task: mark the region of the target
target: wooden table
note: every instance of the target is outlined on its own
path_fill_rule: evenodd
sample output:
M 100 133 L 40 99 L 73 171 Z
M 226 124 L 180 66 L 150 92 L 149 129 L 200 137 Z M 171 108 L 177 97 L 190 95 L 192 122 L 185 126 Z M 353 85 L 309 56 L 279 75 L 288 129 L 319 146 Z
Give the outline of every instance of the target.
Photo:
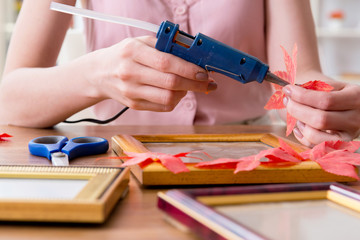
M 29 240 L 52 239 L 129 239 L 196 239 L 192 234 L 180 231 L 165 221 L 160 210 L 156 208 L 157 198 L 156 194 L 161 189 L 145 189 L 140 186 L 133 177 L 131 178 L 129 193 L 126 198 L 120 201 L 109 218 L 106 223 L 100 225 L 58 224 L 32 223 L 0 223 L 0 239 L 25 239 Z M 0 126 L 0 134 L 5 132 L 13 136 L 9 142 L 0 142 L 0 165 L 26 165 L 33 164 L 50 165 L 50 161 L 44 158 L 33 156 L 29 154 L 27 145 L 30 140 L 36 137 L 50 135 L 63 135 L 69 138 L 84 136 L 97 136 L 107 138 L 110 142 L 112 135 L 123 134 L 182 134 L 205 133 L 262 133 L 269 132 L 283 137 L 285 130 L 282 126 L 241 126 L 237 125 L 217 126 L 117 126 L 89 126 L 74 125 L 70 126 L 64 125 L 49 129 L 34 129 L 4 126 Z M 99 165 L 114 166 L 119 165 L 118 160 L 94 161 L 98 156 L 79 158 L 71 161 L 71 165 Z M 110 150 L 103 156 L 114 156 L 115 154 Z

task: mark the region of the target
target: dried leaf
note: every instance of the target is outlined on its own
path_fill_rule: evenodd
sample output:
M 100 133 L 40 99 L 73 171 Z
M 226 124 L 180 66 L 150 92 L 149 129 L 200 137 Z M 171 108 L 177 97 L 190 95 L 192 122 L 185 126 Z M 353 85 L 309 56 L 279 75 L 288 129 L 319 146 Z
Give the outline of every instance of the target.
M 7 138 L 13 137 L 12 136 L 6 133 L 2 133 L 4 134 L 0 134 L 0 142 L 5 141 L 9 141 Z
M 333 174 L 344 176 L 348 176 L 360 180 L 356 172 L 355 165 L 360 165 L 360 154 L 354 152 L 360 147 L 360 142 L 358 141 L 344 142 L 346 141 L 326 141 L 313 147 L 313 149 L 307 151 L 300 154 L 302 157 L 307 158 L 316 162 L 320 165 L 323 170 Z
M 295 43 L 292 52 L 292 58 L 283 46 L 280 46 L 284 54 L 284 60 L 286 68 L 286 71 L 275 71 L 274 74 L 288 82 L 293 85 L 295 84 L 296 71 L 297 63 L 297 46 Z M 286 106 L 282 103 L 285 96 L 282 92 L 282 87 L 275 84 L 272 84 L 276 90 L 274 94 L 270 98 L 264 108 L 268 110 L 275 109 L 282 109 Z M 299 86 L 308 89 L 322 91 L 330 91 L 334 88 L 327 83 L 318 80 L 310 81 Z M 287 123 L 286 136 L 290 135 L 294 128 L 296 124 L 297 120 L 293 117 L 287 113 Z
M 173 173 L 188 172 L 189 170 L 184 163 L 180 158 L 180 157 L 184 157 L 188 154 L 186 153 L 181 153 L 174 155 L 162 153 L 150 152 L 141 153 L 127 152 L 123 152 L 130 158 L 126 162 L 121 165 L 121 167 L 124 167 L 138 164 L 142 167 L 143 167 L 153 162 L 158 162 L 162 164 L 162 165 Z
M 338 153 L 339 152 L 333 152 L 315 161 L 321 166 L 321 168 L 325 171 L 334 174 L 343 176 L 347 176 L 355 179 L 360 180 L 356 171 L 356 167 L 353 165 L 341 160 L 341 158 Z M 339 151 L 343 151 L 345 150 L 341 150 Z
M 292 59 L 286 50 L 283 46 L 280 46 L 283 51 L 284 55 L 284 59 L 286 67 L 290 82 L 290 84 L 294 84 L 295 83 L 296 69 L 297 65 L 296 67 L 297 61 L 296 62 L 297 52 L 297 46 L 295 43 L 293 50 Z
M 254 157 L 249 157 L 247 158 L 242 160 L 238 162 L 238 163 L 234 172 L 235 174 L 241 171 L 249 171 L 253 170 L 261 164 L 261 162 Z
M 302 156 L 315 161 L 336 150 L 345 150 L 350 153 L 352 153 L 359 149 L 360 145 L 360 141 L 351 141 L 349 142 L 343 141 L 337 140 L 339 141 L 325 141 L 313 147 L 312 149 L 305 152 L 301 154 Z
M 277 139 L 279 140 L 280 148 L 281 148 L 288 153 L 296 158 L 301 161 L 306 160 L 298 153 L 289 145 L 283 140 L 281 138 Z
M 266 151 L 269 151 L 263 156 L 269 159 L 269 163 L 275 164 L 274 163 L 286 162 L 299 163 L 301 160 L 298 159 L 288 152 L 280 147 L 276 148 L 272 148 Z
M 348 141 L 343 141 L 337 140 L 339 141 L 328 141 L 324 142 L 324 143 L 327 148 L 339 150 L 346 150 L 350 152 L 354 152 L 358 150 L 360 147 L 360 141 L 352 141 L 346 142 Z
M 268 110 L 275 109 L 281 109 L 285 108 L 285 105 L 283 103 L 283 99 L 285 95 L 284 94 L 282 91 L 276 91 L 271 97 L 269 101 L 267 103 L 264 108 Z
M 300 86 L 307 89 L 322 91 L 329 92 L 333 90 L 335 88 L 330 85 L 322 81 L 318 80 L 313 80 L 315 81 L 310 81 L 305 83 Z
M 298 120 L 293 117 L 288 113 L 287 114 L 287 123 L 286 136 L 290 135 L 296 125 L 297 121 Z
M 238 159 L 222 158 L 220 158 L 215 160 L 198 163 L 193 167 L 195 167 L 199 168 L 216 169 L 234 169 L 240 160 Z
M 318 144 L 312 149 L 303 152 L 299 154 L 288 144 L 284 140 L 279 139 L 280 148 L 271 148 L 261 151 L 257 154 L 240 158 L 241 159 L 220 158 L 212 161 L 202 162 L 195 165 L 197 168 L 220 169 L 235 169 L 234 174 L 243 171 L 250 171 L 255 169 L 260 165 L 268 167 L 285 167 L 291 165 L 297 164 L 303 161 L 312 160 L 318 163 L 324 171 L 334 174 L 351 177 L 360 180 L 357 175 L 355 165 L 360 165 L 360 154 L 354 152 L 360 147 L 360 141 L 353 141 L 349 142 L 341 141 L 328 141 Z M 172 155 L 170 154 L 150 152 L 142 153 L 125 152 L 126 157 L 108 157 L 119 159 L 129 159 L 120 166 L 123 167 L 138 164 L 142 168 L 154 162 L 158 162 L 166 168 L 174 173 L 187 172 L 189 171 L 186 166 L 180 158 L 187 157 L 190 152 L 185 152 Z
M 323 162 L 323 160 L 327 160 L 336 161 L 340 163 L 346 163 L 348 164 L 360 166 L 360 154 L 356 153 L 353 153 L 346 150 L 336 150 L 327 154 L 321 158 L 320 158 Z

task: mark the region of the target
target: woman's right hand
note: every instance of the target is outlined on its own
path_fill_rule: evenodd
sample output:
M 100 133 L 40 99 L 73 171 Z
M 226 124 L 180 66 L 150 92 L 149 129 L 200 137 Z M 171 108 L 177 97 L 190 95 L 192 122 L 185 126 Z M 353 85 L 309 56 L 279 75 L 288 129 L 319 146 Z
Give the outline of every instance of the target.
M 208 76 L 205 70 L 194 64 L 188 62 L 171 54 L 162 52 L 155 49 L 156 37 L 144 36 L 146 37 L 130 38 L 126 39 L 115 45 L 92 53 L 92 57 L 95 58 L 95 66 L 91 69 L 92 75 L 90 82 L 98 91 L 99 97 L 106 99 L 110 98 L 120 102 L 125 105 L 138 110 L 163 111 L 171 111 L 186 94 L 187 91 L 204 92 L 208 92 L 216 89 L 216 83 L 209 81 Z

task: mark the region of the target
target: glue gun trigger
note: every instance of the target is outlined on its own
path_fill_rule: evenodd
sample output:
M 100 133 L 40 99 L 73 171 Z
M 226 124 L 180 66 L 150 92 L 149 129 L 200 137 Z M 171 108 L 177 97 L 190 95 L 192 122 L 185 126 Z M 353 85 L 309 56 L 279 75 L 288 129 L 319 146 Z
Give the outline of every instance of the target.
M 236 79 L 241 82 L 244 82 L 245 80 L 241 74 L 237 74 L 220 68 L 213 66 L 209 65 L 205 65 L 205 68 L 207 72 L 213 72 L 211 71 L 217 72 L 232 78 L 235 79 Z

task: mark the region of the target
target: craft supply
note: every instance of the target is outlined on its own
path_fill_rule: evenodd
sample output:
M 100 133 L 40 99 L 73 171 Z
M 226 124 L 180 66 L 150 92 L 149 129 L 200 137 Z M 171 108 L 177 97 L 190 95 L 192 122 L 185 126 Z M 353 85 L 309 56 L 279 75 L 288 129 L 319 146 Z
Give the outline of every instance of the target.
M 279 184 L 225 187 L 173 190 L 158 193 L 158 206 L 165 214 L 166 218 L 172 223 L 196 234 L 202 239 L 250 239 L 254 240 L 281 239 L 300 239 L 304 240 L 313 239 L 357 239 L 360 232 L 358 226 L 360 222 L 360 192 L 348 186 L 336 183 L 309 183 L 305 184 Z
M 7 137 L 8 138 L 12 137 L 12 136 L 6 133 L 2 133 L 4 134 L 0 134 L 0 142 L 4 141 L 8 141 Z
M 199 33 L 194 37 L 184 32 L 179 30 L 179 25 L 166 21 L 162 22 L 160 26 L 139 20 L 109 15 L 85 9 L 77 8 L 69 5 L 53 2 L 52 1 L 49 9 L 69 14 L 78 15 L 82 17 L 98 20 L 121 24 L 139 28 L 155 32 L 158 39 L 155 48 L 161 51 L 169 53 L 184 59 L 197 65 L 205 69 L 210 72 L 217 72 L 226 76 L 234 79 L 244 84 L 255 81 L 261 83 L 265 80 L 283 86 L 289 83 L 269 71 L 269 66 L 258 59 L 254 57 L 222 43 L 203 34 Z M 89 122 L 100 124 L 106 124 L 116 119 L 129 109 L 125 106 L 117 115 L 105 120 L 101 120 L 88 118 L 72 121 L 66 119 L 65 123 Z
M 281 144 L 289 153 L 274 148 L 280 147 L 279 138 L 271 134 L 259 133 L 245 133 L 243 134 L 190 134 L 180 135 L 176 134 L 162 135 L 117 135 L 112 138 L 112 147 L 118 156 L 112 158 L 118 158 L 120 167 L 122 159 L 126 166 L 130 166 L 131 171 L 141 184 L 148 186 L 166 185 L 235 184 L 266 183 L 315 182 L 327 182 L 332 181 L 345 182 L 357 180 L 351 175 L 340 176 L 324 171 L 316 161 L 302 161 L 294 152 L 304 152 L 308 148 L 288 140 L 284 140 L 291 147 L 293 151 Z M 254 169 L 252 164 L 241 166 L 235 175 L 234 171 L 241 158 L 257 154 L 263 150 L 268 151 L 269 155 L 273 160 L 268 162 L 267 158 L 252 161 L 255 165 L 261 163 Z M 216 159 L 232 159 L 233 161 L 217 168 L 196 168 L 195 166 L 203 162 L 210 162 Z M 176 161 L 175 167 L 169 169 L 170 161 Z M 281 160 L 285 155 L 293 160 Z M 183 161 L 184 165 L 178 163 L 179 158 Z M 281 152 L 281 157 L 275 154 Z
M 29 142 L 28 147 L 31 154 L 38 156 L 45 157 L 52 161 L 53 166 L 65 166 L 69 165 L 69 160 L 82 156 L 95 155 L 104 153 L 108 150 L 109 146 L 108 142 L 106 139 L 98 137 L 79 137 L 68 140 L 68 138 L 64 136 L 46 136 L 33 139 Z
M 289 55 L 285 48 L 281 46 L 284 54 L 284 59 L 286 67 L 286 71 L 277 71 L 273 73 L 286 81 L 290 84 L 295 85 L 295 80 L 296 74 L 297 62 L 296 58 L 298 49 L 295 43 L 292 54 L 292 57 Z M 285 108 L 283 101 L 285 95 L 282 91 L 283 87 L 273 84 L 276 91 L 270 98 L 264 108 L 268 110 L 275 109 L 281 109 Z M 324 82 L 317 80 L 311 81 L 298 86 L 308 89 L 330 92 L 333 88 L 333 87 Z M 296 124 L 297 120 L 288 113 L 287 114 L 287 123 L 286 136 L 290 135 Z
M 271 167 L 289 166 L 310 160 L 319 164 L 324 171 L 334 174 L 343 176 L 347 176 L 355 179 L 360 180 L 356 168 L 356 166 L 360 165 L 360 154 L 355 152 L 360 146 L 360 141 L 353 141 L 349 142 L 341 141 L 326 141 L 315 146 L 311 149 L 300 153 L 298 153 L 287 144 L 283 140 L 279 139 L 280 147 L 264 150 L 255 155 L 243 157 L 238 159 L 218 159 L 211 161 L 198 163 L 195 167 L 203 168 L 220 169 L 226 168 L 235 169 L 234 173 L 237 173 L 241 171 L 251 171 L 261 164 L 261 165 Z M 261 161 L 265 156 L 268 160 L 266 161 Z
M 118 200 L 127 193 L 129 178 L 129 170 L 122 168 L 100 167 L 38 166 L 0 166 L 0 221 L 7 221 L 66 222 L 89 223 L 102 223 L 108 217 Z
M 65 13 L 77 15 L 88 18 L 131 26 L 151 31 L 156 33 L 157 40 L 155 48 L 161 51 L 169 53 L 184 59 L 197 65 L 209 71 L 214 71 L 236 80 L 244 84 L 255 81 L 261 83 L 265 80 L 284 86 L 288 83 L 269 71 L 269 66 L 256 58 L 200 33 L 194 36 L 179 30 L 179 25 L 168 21 L 162 22 L 160 26 L 150 23 L 142 21 L 99 13 L 94 11 L 79 8 L 59 3 L 51 2 L 50 9 Z

